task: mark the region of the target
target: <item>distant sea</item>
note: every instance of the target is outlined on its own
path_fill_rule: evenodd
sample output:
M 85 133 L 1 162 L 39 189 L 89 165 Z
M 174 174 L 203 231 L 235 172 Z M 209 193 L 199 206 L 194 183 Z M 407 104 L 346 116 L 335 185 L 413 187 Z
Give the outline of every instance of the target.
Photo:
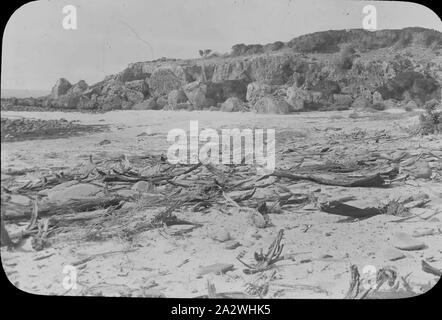
M 48 95 L 51 91 L 43 90 L 32 90 L 12 89 L 1 89 L 1 97 L 4 98 L 16 97 L 17 98 L 40 97 Z

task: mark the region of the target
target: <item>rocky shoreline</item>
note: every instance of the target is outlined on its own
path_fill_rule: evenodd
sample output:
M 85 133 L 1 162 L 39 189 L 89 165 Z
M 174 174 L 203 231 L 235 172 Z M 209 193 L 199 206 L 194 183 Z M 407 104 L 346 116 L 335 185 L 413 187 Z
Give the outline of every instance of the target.
M 319 32 L 299 37 L 285 43 L 279 41 L 266 45 L 248 45 L 240 44 L 233 46 L 230 54 L 221 55 L 212 53 L 195 60 L 162 59 L 131 64 L 118 74 L 109 76 L 97 83 L 88 85 L 83 79 L 74 84 L 63 78 L 58 80 L 48 96 L 36 98 L 2 98 L 2 110 L 51 111 L 49 110 L 100 112 L 115 110 L 217 110 L 229 112 L 252 111 L 260 113 L 285 114 L 304 111 L 359 110 L 381 110 L 398 107 L 411 110 L 431 104 L 440 104 L 442 79 L 442 33 L 422 28 L 406 28 L 399 30 L 384 30 L 373 32 L 356 29 L 350 30 Z

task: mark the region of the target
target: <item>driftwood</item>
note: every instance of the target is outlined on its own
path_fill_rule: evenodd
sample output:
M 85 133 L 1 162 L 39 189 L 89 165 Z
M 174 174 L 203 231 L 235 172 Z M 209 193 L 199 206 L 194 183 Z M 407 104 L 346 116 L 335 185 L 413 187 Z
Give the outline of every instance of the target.
M 281 171 L 275 171 L 270 175 L 282 178 L 286 178 L 292 180 L 306 180 L 314 182 L 325 185 L 339 186 L 346 187 L 381 187 L 385 186 L 385 181 L 381 174 L 378 173 L 360 178 L 354 178 L 346 176 L 336 175 L 330 178 L 323 177 L 319 175 L 303 174 L 294 174 L 289 172 Z
M 377 208 L 363 208 L 363 209 L 343 203 L 339 201 L 333 201 L 320 204 L 320 209 L 325 212 L 337 215 L 358 219 L 364 218 L 368 218 L 377 215 L 382 214 L 381 210 Z
M 421 261 L 422 269 L 423 271 L 434 275 L 440 277 L 442 276 L 442 270 L 436 268 L 430 265 L 426 262 L 423 260 Z
M 64 203 L 54 203 L 50 202 L 41 204 L 38 209 L 39 217 L 51 216 L 53 215 L 70 213 L 75 212 L 84 212 L 91 211 L 102 208 L 106 208 L 111 206 L 118 205 L 122 201 L 126 200 L 126 198 L 121 196 L 112 196 L 108 197 L 104 197 L 87 199 L 82 199 L 72 200 L 68 202 Z M 19 212 L 20 213 L 5 212 L 3 218 L 5 220 L 18 220 L 29 219 L 32 214 L 32 209 L 28 208 L 27 209 Z
M 178 177 L 190 173 L 198 168 L 202 165 L 200 162 L 183 171 L 177 173 L 171 174 L 164 172 L 162 172 L 157 175 L 147 176 L 143 176 L 136 174 L 138 173 L 130 172 L 119 173 L 114 170 L 112 174 L 107 174 L 101 171 L 97 171 L 102 177 L 102 182 L 126 182 L 135 183 L 141 181 L 145 181 L 156 184 L 165 181 L 169 181 Z

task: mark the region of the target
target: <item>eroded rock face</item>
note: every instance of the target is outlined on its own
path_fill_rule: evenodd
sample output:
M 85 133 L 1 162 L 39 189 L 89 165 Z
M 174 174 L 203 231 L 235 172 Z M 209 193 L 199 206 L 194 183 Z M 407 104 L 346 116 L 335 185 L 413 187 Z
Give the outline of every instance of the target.
M 151 76 L 147 81 L 152 95 L 156 96 L 167 95 L 171 90 L 179 89 L 186 83 L 181 79 L 170 69 L 163 68 L 159 68 L 154 71 Z
M 237 80 L 241 79 L 250 81 L 256 81 L 272 85 L 281 85 L 287 82 L 293 76 L 292 59 L 289 55 L 275 55 L 273 56 L 257 56 L 250 59 L 240 59 L 217 64 L 214 69 L 212 80 L 214 82 L 220 82 L 224 80 Z

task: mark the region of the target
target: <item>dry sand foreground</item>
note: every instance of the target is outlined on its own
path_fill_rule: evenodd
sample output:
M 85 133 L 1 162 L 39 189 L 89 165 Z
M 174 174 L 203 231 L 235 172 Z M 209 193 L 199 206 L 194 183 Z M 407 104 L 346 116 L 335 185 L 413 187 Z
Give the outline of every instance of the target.
M 423 259 L 436 269 L 442 269 L 442 140 L 440 135 L 413 136 L 405 129 L 418 123 L 418 113 L 388 110 L 388 112 L 364 113 L 349 117 L 352 111 L 309 113 L 282 116 L 247 113 L 152 111 L 116 111 L 99 114 L 45 112 L 2 112 L 2 117 L 31 117 L 41 119 L 57 119 L 78 120 L 80 124 L 109 126 L 109 131 L 66 138 L 2 143 L 2 187 L 13 181 L 22 183 L 36 178 L 44 170 L 61 170 L 88 163 L 89 154 L 94 159 L 110 158 L 125 155 L 165 154 L 168 146 L 166 135 L 171 128 L 189 129 L 189 120 L 199 120 L 199 128 L 276 128 L 277 167 L 288 169 L 303 161 L 302 167 L 323 164 L 328 160 L 348 164 L 358 159 L 385 166 L 399 165 L 398 179 L 387 188 L 348 187 L 330 186 L 308 181 L 295 181 L 269 177 L 270 186 L 257 189 L 252 198 L 265 199 L 278 193 L 309 194 L 321 199 L 341 199 L 353 196 L 346 204 L 362 208 L 380 206 L 393 199 L 423 196 L 427 201 L 418 203 L 410 208 L 410 219 L 384 214 L 361 220 L 343 221 L 345 217 L 322 212 L 314 202 L 283 206 L 278 213 L 269 212 L 270 225 L 260 228 L 250 222 L 246 213 L 229 204 L 215 205 L 207 210 L 193 212 L 188 206 L 175 210 L 176 217 L 199 224 L 199 227 L 180 225 L 152 229 L 136 234 L 129 240 L 123 237 L 96 240 L 78 237 L 78 227 L 65 230 L 48 238 L 50 245 L 39 251 L 33 249 L 29 237 L 21 249 L 11 251 L 1 248 L 2 264 L 8 278 L 17 288 L 31 293 L 49 295 L 94 295 L 192 297 L 208 295 L 207 281 L 213 282 L 217 293 L 253 294 L 252 288 L 265 288 L 261 295 L 267 298 L 344 298 L 350 285 L 350 265 L 357 265 L 360 272 L 367 264 L 378 268 L 392 267 L 396 270 L 400 287 L 419 293 L 427 291 L 437 283 L 439 277 L 423 271 L 421 265 Z M 262 248 L 265 252 L 280 229 L 284 229 L 282 254 L 288 258 L 275 263 L 269 270 L 250 275 L 243 272 L 244 266 L 236 258 L 239 254 L 244 262 L 253 263 L 253 252 Z M 397 232 L 404 232 L 423 244 L 423 248 L 409 251 L 397 249 Z M 66 290 L 63 286 L 63 266 L 75 264 L 78 272 L 76 289 Z M 6 227 L 10 232 L 25 228 L 29 222 L 24 220 L 17 225 L 7 220 Z M 228 269 L 225 273 L 205 272 L 204 267 L 214 265 Z M 35 169 L 23 176 L 9 176 L 7 171 L 25 169 Z M 150 216 L 158 209 L 145 209 L 131 214 Z M 431 176 L 419 175 L 421 165 L 431 168 Z M 198 173 L 189 173 L 190 182 Z M 105 139 L 111 143 L 100 144 Z M 397 160 L 405 152 L 409 153 Z

